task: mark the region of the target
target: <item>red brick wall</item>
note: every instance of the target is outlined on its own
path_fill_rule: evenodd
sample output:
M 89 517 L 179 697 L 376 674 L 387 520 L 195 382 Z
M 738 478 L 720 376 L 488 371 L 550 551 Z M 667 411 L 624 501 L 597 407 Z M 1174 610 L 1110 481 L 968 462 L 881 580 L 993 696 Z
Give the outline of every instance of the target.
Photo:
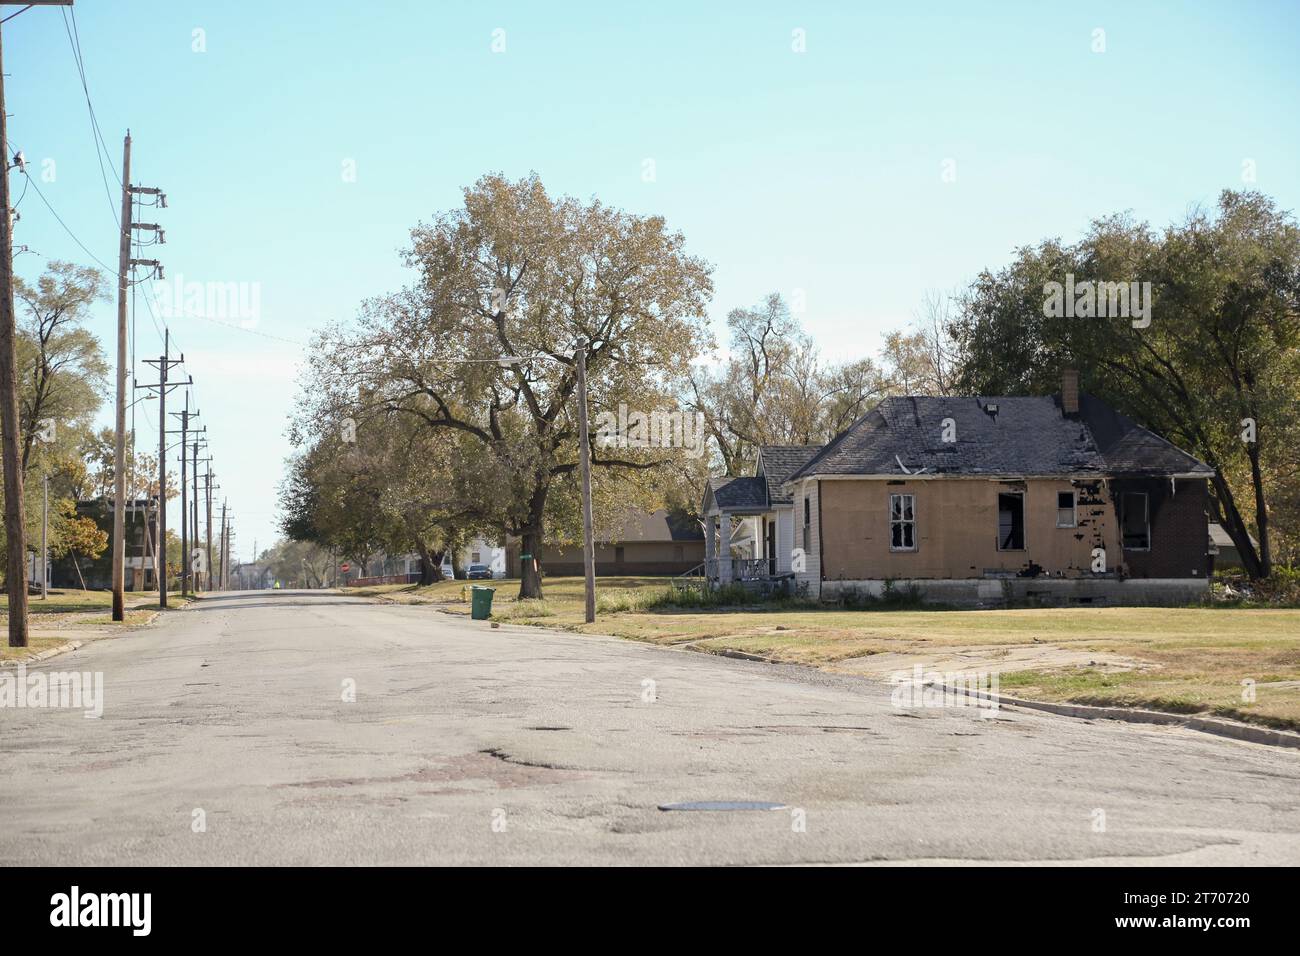
M 1146 552 L 1123 550 L 1122 559 L 1126 575 L 1138 578 L 1206 578 L 1208 541 L 1207 482 L 1202 479 L 1181 479 L 1176 481 L 1176 494 L 1168 478 L 1156 479 L 1116 479 L 1109 483 L 1117 519 L 1122 493 L 1132 491 L 1148 493 L 1151 531 L 1151 550 Z

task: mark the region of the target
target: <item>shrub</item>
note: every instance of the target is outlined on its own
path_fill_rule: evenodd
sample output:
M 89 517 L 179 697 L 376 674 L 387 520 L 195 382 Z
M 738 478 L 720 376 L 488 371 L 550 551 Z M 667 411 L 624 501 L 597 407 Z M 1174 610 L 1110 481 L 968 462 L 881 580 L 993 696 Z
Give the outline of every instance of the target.
M 924 606 L 923 596 L 917 585 L 909 584 L 900 589 L 892 579 L 885 579 L 880 595 L 856 588 L 841 589 L 832 603 L 846 609 L 876 610 L 885 609 L 918 609 Z
M 1254 581 L 1242 573 L 1216 573 L 1211 582 L 1210 593 L 1206 600 L 1209 604 L 1248 607 L 1270 607 L 1281 608 L 1300 607 L 1300 568 L 1288 566 L 1275 566 L 1269 578 Z

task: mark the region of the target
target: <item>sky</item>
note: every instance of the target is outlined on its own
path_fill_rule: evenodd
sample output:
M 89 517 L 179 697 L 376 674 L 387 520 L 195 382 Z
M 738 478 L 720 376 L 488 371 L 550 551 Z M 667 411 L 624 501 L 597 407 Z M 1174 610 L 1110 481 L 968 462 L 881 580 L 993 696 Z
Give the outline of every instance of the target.
M 124 132 L 132 131 L 132 182 L 165 189 L 169 208 L 148 211 L 168 240 L 139 254 L 165 263 L 156 315 L 141 305 L 148 282 L 137 287 L 134 378 L 150 381 L 164 323 L 183 355 L 222 491 L 234 514 L 237 554 L 246 560 L 278 538 L 276 492 L 284 469 L 298 370 L 311 330 L 353 318 L 362 299 L 396 290 L 411 278 L 400 261 L 411 227 L 459 205 L 462 190 L 490 171 L 520 178 L 535 170 L 551 193 L 594 198 L 636 214 L 661 214 L 715 270 L 710 319 L 721 333 L 727 312 L 777 292 L 804 306 L 799 318 L 832 360 L 874 355 L 884 333 L 914 320 L 927 293 L 951 291 L 1009 260 L 1017 247 L 1051 237 L 1076 239 L 1095 217 L 1123 211 L 1162 227 L 1231 188 L 1257 188 L 1291 211 L 1300 207 L 1300 2 L 938 3 L 686 3 L 296 2 L 77 0 L 74 12 L 91 102 L 113 166 L 102 170 L 64 16 L 58 8 L 33 8 L 2 25 L 9 137 L 62 226 L 33 190 L 22 197 L 15 234 L 17 273 L 32 280 L 50 259 L 117 265 L 116 189 Z M 243 293 L 243 312 L 165 306 L 178 282 Z M 156 401 L 135 406 L 138 444 L 157 447 Z M 90 323 L 112 354 L 116 306 L 103 302 Z M 16 200 L 25 184 L 15 169 L 10 182 Z

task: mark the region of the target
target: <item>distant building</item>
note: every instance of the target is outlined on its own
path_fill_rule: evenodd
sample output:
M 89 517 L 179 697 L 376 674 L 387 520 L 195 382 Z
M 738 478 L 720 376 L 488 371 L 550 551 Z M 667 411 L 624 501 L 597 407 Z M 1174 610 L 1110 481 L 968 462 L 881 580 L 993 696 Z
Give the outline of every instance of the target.
M 157 498 L 128 500 L 125 510 L 125 555 L 124 586 L 127 591 L 157 590 L 154 559 L 157 536 Z M 112 550 L 110 545 L 97 559 L 71 552 L 58 559 L 51 559 L 50 586 L 55 588 L 107 590 L 112 586 Z M 92 519 L 100 529 L 111 537 L 113 525 L 113 502 L 110 498 L 80 499 L 76 504 L 76 515 Z M 33 552 L 32 582 L 40 583 L 40 560 Z
M 1208 525 L 1210 542 L 1209 551 L 1212 558 L 1212 566 L 1214 570 L 1240 570 L 1244 568 L 1244 563 L 1238 548 L 1229 534 L 1220 524 L 1212 522 Z M 1251 544 L 1258 547 L 1257 541 L 1251 536 Z
M 684 573 L 703 564 L 705 557 L 704 533 L 700 522 L 687 514 L 660 509 L 649 513 L 638 510 L 629 511 L 621 525 L 612 532 L 597 531 L 595 546 L 595 571 L 598 576 L 623 575 L 674 575 Z M 552 576 L 581 576 L 584 572 L 580 545 L 549 549 L 542 554 L 540 563 L 544 574 Z M 512 572 L 517 577 L 519 570 L 517 562 Z

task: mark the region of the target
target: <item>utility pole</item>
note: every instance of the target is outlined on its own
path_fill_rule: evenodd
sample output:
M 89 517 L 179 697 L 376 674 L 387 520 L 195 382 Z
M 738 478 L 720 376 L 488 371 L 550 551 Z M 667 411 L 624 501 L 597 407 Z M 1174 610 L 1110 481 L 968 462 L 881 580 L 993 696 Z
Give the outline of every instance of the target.
M 5 579 L 8 596 L 8 642 L 11 647 L 28 647 L 28 607 L 23 477 L 21 469 L 20 430 L 18 395 L 12 244 L 13 219 L 9 185 L 9 170 L 17 165 L 26 174 L 25 165 L 10 153 L 7 137 L 7 118 L 4 93 L 3 45 L 0 37 L 0 163 L 4 167 L 0 179 L 0 468 L 3 472 L 6 549 Z M 28 5 L 70 5 L 72 0 L 38 0 Z
M 155 195 L 158 204 L 165 209 L 165 196 L 156 188 L 132 187 L 130 175 L 131 140 L 129 129 L 124 139 L 122 179 L 122 197 L 119 250 L 116 401 L 114 467 L 114 513 L 112 543 L 112 621 L 124 621 L 124 597 L 126 518 L 126 433 L 128 346 L 127 297 L 133 265 L 147 265 L 152 267 L 157 278 L 162 278 L 162 268 L 158 260 L 139 260 L 131 258 L 131 246 L 136 229 L 153 230 L 161 243 L 164 239 L 162 230 L 155 224 L 133 222 L 135 194 Z
M 121 622 L 125 619 L 124 596 L 126 464 L 126 383 L 128 360 L 128 338 L 127 303 L 130 272 L 133 203 L 130 188 L 131 139 L 128 129 L 123 146 L 122 190 L 119 248 L 117 331 L 117 366 L 115 402 L 114 501 L 111 580 L 112 596 L 112 621 Z
M 212 493 L 217 486 L 213 485 L 212 480 L 214 476 L 209 463 L 208 471 L 205 477 L 206 520 L 207 580 L 207 590 L 216 590 L 213 584 L 213 575 L 214 571 L 212 539 Z
M 158 538 L 156 552 L 156 576 L 159 587 L 159 602 L 161 608 L 168 608 L 167 580 L 166 515 L 166 452 L 167 448 L 166 395 L 172 389 L 192 384 L 192 379 L 182 382 L 170 383 L 167 376 L 171 367 L 183 363 L 184 356 L 172 361 L 169 356 L 169 330 L 164 328 L 164 352 L 158 359 L 144 360 L 146 364 L 157 365 L 160 380 L 156 383 L 137 383 L 137 387 L 156 389 L 159 397 L 159 479 Z
M 579 422 L 579 451 L 582 489 L 583 547 L 583 556 L 585 583 L 585 623 L 593 623 L 596 617 L 593 525 L 590 462 L 586 364 L 588 343 L 583 339 L 576 351 L 577 379 Z
M 220 569 L 218 579 L 218 588 L 225 591 L 227 585 L 226 570 L 226 548 L 227 526 L 226 512 L 227 508 L 226 503 L 223 499 L 222 507 L 221 528 L 220 534 L 221 538 L 219 552 Z
M 185 397 L 185 409 L 171 414 L 180 419 L 182 427 L 179 432 L 181 436 L 180 461 L 181 467 L 181 505 L 182 595 L 188 595 L 195 591 L 194 576 L 191 553 L 193 544 L 197 544 L 197 471 L 198 435 L 206 431 L 206 427 L 197 430 L 191 427 L 193 420 L 201 416 L 199 412 L 189 410 L 189 391 Z M 187 478 L 191 447 L 193 452 L 193 495 L 190 494 L 191 482 Z
M 205 427 L 194 433 L 196 437 L 192 445 L 192 457 L 191 478 L 192 484 L 191 507 L 191 546 L 187 558 L 190 562 L 192 577 L 192 590 L 195 595 L 200 589 L 201 572 L 194 569 L 194 552 L 202 552 L 199 548 L 199 499 L 198 490 L 199 476 L 198 467 L 201 461 L 208 463 L 212 458 L 198 459 L 199 448 L 208 446 L 206 440 L 197 436 L 207 431 Z
M 190 590 L 189 581 L 188 534 L 188 486 L 187 481 L 188 449 L 187 445 L 188 441 L 189 423 L 192 416 L 189 407 L 189 391 L 185 395 L 185 407 L 180 413 L 171 413 L 181 420 L 180 476 L 181 504 L 181 547 L 182 555 L 181 588 L 182 596 L 188 596 Z
M 48 600 L 49 555 L 48 548 L 48 487 L 49 477 L 47 472 L 43 477 L 43 507 L 42 518 L 41 577 L 42 589 L 41 600 Z

